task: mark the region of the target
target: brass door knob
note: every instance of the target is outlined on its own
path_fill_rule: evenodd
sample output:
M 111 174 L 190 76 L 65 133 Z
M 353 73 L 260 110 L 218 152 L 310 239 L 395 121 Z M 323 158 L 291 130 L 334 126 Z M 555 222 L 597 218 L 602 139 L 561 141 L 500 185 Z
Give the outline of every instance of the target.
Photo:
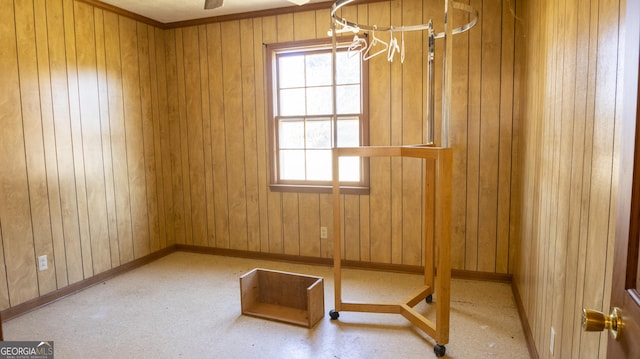
M 609 316 L 599 311 L 587 309 L 583 309 L 582 326 L 584 331 L 602 331 L 608 329 L 615 340 L 620 336 L 622 327 L 623 327 L 622 316 L 620 308 L 614 307 Z

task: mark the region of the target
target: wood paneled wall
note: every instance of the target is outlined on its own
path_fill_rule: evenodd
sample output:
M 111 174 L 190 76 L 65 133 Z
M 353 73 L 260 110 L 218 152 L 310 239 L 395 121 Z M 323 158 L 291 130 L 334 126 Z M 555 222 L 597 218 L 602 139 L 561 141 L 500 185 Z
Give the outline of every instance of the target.
M 320 239 L 320 226 L 331 227 L 331 195 L 270 192 L 268 185 L 264 43 L 324 37 L 329 26 L 329 10 L 300 12 L 164 30 L 72 0 L 1 0 L 0 7 L 0 251 L 0 310 L 17 305 L 176 243 L 303 256 L 331 257 L 332 239 Z M 617 163 L 619 41 L 622 0 L 585 1 L 468 0 L 481 13 L 477 27 L 454 38 L 454 74 L 451 143 L 454 150 L 453 269 L 513 274 L 540 356 L 553 357 L 549 354 L 550 328 L 555 327 L 555 357 L 605 357 L 606 334 L 583 334 L 580 329 L 580 308 L 608 309 L 610 285 Z M 420 186 L 426 171 L 410 159 L 376 159 L 371 162 L 371 195 L 343 197 L 344 257 L 355 261 L 421 265 Z M 422 143 L 425 129 L 426 38 L 422 32 L 406 34 L 407 57 L 404 64 L 374 57 L 370 65 L 370 145 L 396 145 Z M 436 29 L 442 29 L 442 6 L 426 0 L 395 0 L 345 8 L 343 16 L 367 24 L 417 24 L 433 18 Z M 37 272 L 37 255 L 48 255 L 50 270 Z M 441 87 L 436 88 L 436 109 L 441 107 Z M 436 65 L 441 63 L 442 43 L 438 41 Z M 455 23 L 467 22 L 465 16 L 454 14 Z M 441 116 L 436 112 L 437 132 Z
M 516 186 L 513 217 L 515 252 L 514 280 L 528 319 L 540 358 L 606 358 L 607 333 L 583 333 L 581 327 L 581 311 L 583 307 L 608 312 L 611 287 L 618 163 L 617 142 L 619 138 L 621 49 L 625 48 L 620 41 L 623 28 L 624 0 L 589 1 L 568 0 L 563 2 L 524 0 L 518 8 L 517 54 L 522 66 L 520 154 L 514 174 Z M 554 354 L 549 353 L 551 327 L 555 330 Z
M 264 44 L 324 37 L 330 25 L 329 10 L 306 11 L 163 30 L 74 0 L 2 0 L 0 4 L 0 65 L 3 75 L 0 85 L 0 235 L 4 276 L 0 276 L 0 309 L 6 309 L 176 243 L 302 256 L 331 257 L 332 238 L 320 239 L 320 226 L 332 227 L 332 206 L 329 194 L 271 192 L 268 187 L 267 127 Z M 507 274 L 513 265 L 510 220 L 512 209 L 512 164 L 517 155 L 517 123 L 514 119 L 515 92 L 515 0 L 469 0 L 481 12 L 477 27 L 454 38 L 454 95 L 451 143 L 454 149 L 454 228 L 452 248 L 453 268 Z M 414 265 L 422 264 L 421 189 L 426 169 L 411 159 L 376 159 L 371 162 L 371 195 L 343 197 L 344 258 L 357 261 Z M 406 34 L 406 61 L 390 63 L 381 55 L 370 62 L 370 145 L 395 145 L 423 143 L 426 120 L 426 35 L 419 32 Z M 364 23 L 381 25 L 423 23 L 433 18 L 437 31 L 442 29 L 443 5 L 425 0 L 396 0 L 347 7 L 342 16 Z M 440 130 L 441 86 L 436 82 L 436 131 Z M 50 271 L 36 271 L 37 255 L 48 254 Z M 435 74 L 440 78 L 442 43 L 438 39 Z M 455 24 L 467 23 L 466 15 L 454 14 Z
M 0 64 L 2 75 L 0 82 L 0 235 L 1 242 L 0 309 L 5 309 L 90 277 L 170 245 L 175 238 L 166 235 L 172 223 L 167 220 L 165 194 L 171 195 L 169 184 L 164 180 L 166 171 L 170 166 L 168 150 L 168 120 L 166 100 L 165 52 L 163 30 L 71 0 L 17 1 L 1 0 L 0 5 Z M 49 270 L 37 271 L 38 255 L 47 255 Z
M 325 37 L 330 25 L 328 9 L 171 29 L 166 31 L 168 105 L 170 123 L 174 229 L 177 243 L 294 255 L 329 257 L 332 252 L 332 238 L 320 239 L 320 226 L 327 226 L 332 234 L 330 195 L 269 192 L 268 184 L 268 137 L 266 125 L 264 44 L 277 42 Z M 513 147 L 514 62 L 515 4 L 499 0 L 474 0 L 470 3 L 480 11 L 480 21 L 474 29 L 454 38 L 454 93 L 451 142 L 455 151 L 453 268 L 506 274 L 509 269 L 512 152 Z M 371 164 L 371 194 L 359 196 L 351 195 L 343 197 L 344 257 L 355 261 L 418 265 L 422 264 L 421 187 L 425 168 L 410 159 L 372 159 Z M 423 32 L 405 33 L 406 61 L 389 63 L 383 55 L 372 59 L 370 65 L 370 145 L 397 145 L 423 143 L 426 123 L 425 101 L 426 87 L 426 37 Z M 382 26 L 393 24 L 421 24 L 433 19 L 437 30 L 442 30 L 443 3 L 435 5 L 433 1 L 395 0 L 345 8 L 343 16 L 354 21 Z M 438 132 L 440 123 L 442 65 L 437 65 L 436 118 Z M 466 15 L 456 14 L 454 20 L 459 26 L 468 21 Z M 438 39 L 436 63 L 441 64 L 442 42 Z

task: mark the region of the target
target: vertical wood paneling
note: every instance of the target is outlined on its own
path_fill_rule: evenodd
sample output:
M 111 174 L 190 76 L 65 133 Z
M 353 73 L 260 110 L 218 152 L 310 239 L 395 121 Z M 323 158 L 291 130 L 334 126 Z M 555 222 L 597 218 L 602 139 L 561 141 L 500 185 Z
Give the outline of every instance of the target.
M 268 186 L 268 153 L 262 150 L 268 147 L 268 142 L 266 112 L 266 102 L 264 58 L 263 33 L 262 18 L 257 18 L 253 20 L 253 28 L 254 64 L 255 102 L 256 130 L 257 170 L 258 184 L 258 198 L 260 247 L 260 251 L 268 251 L 269 245 L 269 227 L 268 223 L 269 219 L 267 211 L 268 209 L 267 200 L 269 191 Z
M 567 308 L 577 307 L 578 293 L 577 289 L 578 275 L 577 270 L 579 258 L 584 258 L 579 255 L 579 248 L 584 248 L 584 245 L 580 245 L 581 229 L 581 220 L 583 213 L 581 206 L 583 196 L 582 181 L 584 170 L 586 115 L 587 85 L 584 80 L 579 83 L 577 81 L 574 86 L 574 110 L 572 126 L 573 139 L 571 155 L 571 190 L 568 204 L 570 213 L 568 220 L 567 243 L 567 251 L 565 267 L 565 285 L 566 291 L 563 306 Z M 589 62 L 588 58 L 589 48 L 589 7 L 586 1 L 579 1 L 576 8 L 569 10 L 568 27 L 568 37 L 575 32 L 575 75 L 575 79 L 584 79 L 587 77 Z M 579 337 L 578 333 L 580 329 L 577 323 L 573 323 L 574 315 L 573 311 L 565 311 L 563 316 L 561 336 L 562 340 L 561 353 L 571 353 L 573 346 L 573 338 Z M 577 17 L 573 26 L 569 27 L 573 16 Z
M 165 247 L 171 244 L 175 243 L 173 213 L 174 213 L 174 206 L 171 183 L 173 169 L 171 167 L 171 153 L 168 108 L 167 72 L 165 46 L 165 34 L 163 30 L 158 29 L 154 29 L 156 42 L 155 53 L 157 68 L 157 97 L 159 117 L 157 122 L 159 125 L 159 141 L 157 137 L 156 142 L 160 147 L 160 156 L 162 160 L 162 174 L 161 179 L 164 204 L 163 206 L 165 227 L 164 236 L 161 232 L 161 247 Z M 161 227 L 163 220 L 161 216 Z
M 543 137 L 546 141 L 546 148 L 543 158 L 544 167 L 543 168 L 544 186 L 541 196 L 546 213 L 549 213 L 550 219 L 547 225 L 542 231 L 540 246 L 547 249 L 554 245 L 552 239 L 557 228 L 559 167 L 558 163 L 560 140 L 560 116 L 557 112 L 562 108 L 563 98 L 557 95 L 550 98 L 545 115 L 552 120 L 544 123 L 544 133 Z M 547 62 L 553 70 L 547 74 L 547 83 L 550 93 L 561 94 L 560 88 L 562 80 L 560 68 L 562 68 L 563 54 L 560 44 L 561 40 L 558 34 L 562 32 L 563 23 L 559 20 L 563 9 L 559 7 L 555 16 L 550 16 L 546 27 L 547 37 L 552 40 L 551 45 L 552 50 L 547 58 Z M 544 270 L 539 278 L 540 282 L 553 283 L 554 264 L 553 255 L 550 251 L 544 251 L 544 255 L 539 257 L 539 262 Z M 544 334 L 545 329 L 550 326 L 551 314 L 544 311 L 543 303 L 539 303 L 536 309 L 540 311 L 540 320 L 536 330 L 542 333 L 544 340 L 540 344 L 548 346 L 550 338 Z M 544 301 L 553 302 L 554 291 L 552 285 L 540 286 Z
M 359 231 L 360 227 L 359 208 L 359 200 L 358 196 L 344 196 L 342 207 L 344 208 L 343 212 L 342 223 L 344 223 L 343 245 L 344 251 L 343 257 L 348 260 L 360 260 L 360 238 Z M 300 205 L 303 205 L 302 199 Z
M 512 15 L 511 2 L 508 1 L 502 5 L 501 50 L 500 99 L 500 119 L 498 135 L 498 156 L 497 203 L 496 256 L 495 271 L 499 273 L 509 273 L 510 216 L 512 199 L 511 193 L 512 189 L 511 181 L 512 175 L 512 152 L 514 115 L 513 111 L 514 101 L 514 77 L 515 43 L 514 37 L 516 20 Z
M 29 185 L 29 193 L 32 221 L 34 248 L 35 253 L 47 254 L 48 258 L 53 258 L 53 251 L 51 229 L 51 223 L 49 219 L 49 207 L 43 142 L 42 138 L 41 113 L 38 89 L 39 85 L 38 78 L 34 18 L 33 6 L 28 2 L 23 1 L 15 4 L 16 18 L 24 20 L 16 23 L 16 34 L 20 80 L 20 96 L 22 108 L 22 122 L 24 134 L 26 161 Z M 40 296 L 56 289 L 55 270 L 43 272 L 38 272 L 38 286 Z
M 423 32 L 411 32 L 404 35 L 406 53 L 412 56 L 406 56 L 404 63 L 399 63 L 397 57 L 393 64 L 402 66 L 402 144 L 411 144 L 424 143 L 425 139 L 423 120 L 425 107 L 424 102 L 426 94 L 426 89 L 422 83 L 411 79 L 423 79 L 423 58 L 415 55 L 422 52 Z M 402 173 L 402 215 L 403 219 L 402 226 L 403 231 L 402 242 L 402 263 L 412 265 L 418 265 L 422 264 L 423 242 L 422 232 L 426 230 L 423 226 L 423 202 L 424 195 L 423 161 L 415 159 L 402 159 L 403 164 Z M 422 5 L 419 1 L 402 3 L 402 22 L 406 24 L 418 24 L 422 22 Z M 402 42 L 401 37 L 396 40 Z
M 212 123 L 210 114 L 211 114 L 209 103 L 210 94 L 209 81 L 209 64 L 207 50 L 208 37 L 206 24 L 198 27 L 200 67 L 203 75 L 200 79 L 202 108 L 202 122 L 203 150 L 205 193 L 204 199 L 206 204 L 206 237 L 203 242 L 208 246 L 215 242 L 215 207 L 213 183 L 212 141 L 211 130 Z
M 583 333 L 580 327 L 580 308 L 584 307 L 607 311 L 611 287 L 612 244 L 614 232 L 610 224 L 615 215 L 612 202 L 617 181 L 615 136 L 618 131 L 617 108 L 620 104 L 618 77 L 621 47 L 619 43 L 622 2 L 614 0 L 598 2 L 575 0 L 566 2 L 524 2 L 518 12 L 523 19 L 526 51 L 517 60 L 527 64 L 523 74 L 520 114 L 524 127 L 520 133 L 519 154 L 524 162 L 515 178 L 520 178 L 520 212 L 515 261 L 514 281 L 521 296 L 539 356 L 544 358 L 606 357 L 607 334 Z M 556 350 L 553 356 L 549 352 L 551 326 L 555 331 Z
M 140 101 L 142 129 L 142 146 L 144 162 L 144 177 L 146 185 L 146 206 L 148 234 L 148 251 L 153 252 L 159 249 L 159 231 L 157 186 L 156 161 L 153 123 L 158 121 L 153 116 L 152 108 L 153 104 L 151 92 L 151 79 L 150 38 L 149 26 L 141 23 L 137 23 L 137 30 L 138 58 L 140 82 Z
M 370 203 L 370 196 L 360 196 L 359 204 L 360 242 L 360 260 L 366 262 L 371 260 L 371 252 L 370 250 L 371 246 Z M 359 5 L 357 8 L 358 23 L 368 23 L 368 6 L 364 5 Z M 328 233 L 332 233 L 331 227 Z
M 67 267 L 64 241 L 63 224 L 58 174 L 57 156 L 55 138 L 55 127 L 53 115 L 53 106 L 51 86 L 51 75 L 49 63 L 49 51 L 46 8 L 34 6 L 34 19 L 36 34 L 39 83 L 39 92 L 42 121 L 42 135 L 45 157 L 45 165 L 47 173 L 47 190 L 49 198 L 49 218 L 47 218 L 51 225 L 51 232 L 53 244 L 53 254 L 50 258 L 50 262 L 55 269 L 57 286 L 67 286 Z
M 587 209 L 591 203 L 589 193 L 592 179 L 591 175 L 593 150 L 594 110 L 596 87 L 596 73 L 595 69 L 597 52 L 598 13 L 594 8 L 593 2 L 584 2 L 579 5 L 583 5 L 589 10 L 584 12 L 585 25 L 583 29 L 588 30 L 585 47 L 589 50 L 585 52 L 587 63 L 584 75 L 585 81 L 578 84 L 585 89 L 585 98 L 577 105 L 583 105 L 576 110 L 584 113 L 585 121 L 583 153 L 583 179 L 581 183 L 580 212 L 580 239 L 577 265 L 575 269 L 577 278 L 575 289 L 576 299 L 574 304 L 576 308 L 582 305 L 584 298 L 584 291 L 586 279 L 585 274 L 588 253 L 587 249 L 588 229 L 591 214 Z M 582 339 L 580 324 L 574 321 L 574 334 L 572 338 L 572 353 L 579 353 Z
M 86 160 L 85 168 L 90 236 L 90 259 L 93 265 L 92 271 L 96 274 L 111 268 L 111 257 L 108 230 L 106 199 L 106 186 L 104 180 L 104 169 L 102 151 L 102 142 L 98 88 L 95 36 L 93 9 L 88 5 L 76 3 L 74 8 L 78 19 L 76 23 L 76 34 L 78 70 L 79 74 L 78 84 L 80 93 L 80 111 L 82 131 L 83 155 Z
M 357 261 L 361 259 L 360 246 L 361 248 L 360 221 L 360 213 L 359 196 L 344 196 L 343 203 L 343 218 L 341 222 L 343 224 L 344 230 L 342 235 L 344 252 L 342 257 L 348 260 L 353 260 Z M 358 7 L 345 7 L 341 15 L 346 18 L 357 19 L 358 17 Z M 320 38 L 328 36 L 325 30 L 324 34 L 319 28 L 316 35 Z M 301 207 L 303 202 L 301 198 Z
M 187 95 L 188 88 L 186 87 L 185 72 L 191 71 L 185 65 L 185 46 L 183 33 L 189 30 L 177 28 L 175 38 L 176 53 L 177 59 L 176 63 L 177 93 L 177 103 L 178 129 L 179 130 L 178 143 L 179 154 L 181 158 L 181 168 L 178 174 L 181 178 L 181 187 L 176 189 L 182 193 L 183 221 L 185 234 L 184 241 L 177 243 L 193 244 L 193 228 L 192 205 L 192 199 L 190 175 L 190 165 L 189 150 L 190 146 L 189 142 L 188 133 L 189 120 L 187 117 L 187 97 L 193 97 Z
M 278 192 L 268 191 L 267 200 L 267 205 L 268 219 L 267 223 L 269 236 L 267 252 L 276 253 L 283 253 L 283 224 L 284 220 L 282 210 L 282 194 Z M 274 43 L 278 41 L 278 22 L 276 16 L 264 17 L 262 21 L 263 44 Z M 269 138 L 272 137 L 267 132 L 266 137 Z M 265 114 L 265 122 L 269 115 Z M 265 154 L 268 147 L 263 148 Z M 265 88 L 265 94 L 270 90 Z M 266 80 L 262 85 L 266 87 Z M 270 159 L 267 159 L 267 163 L 270 163 Z M 269 108 L 267 104 L 266 108 Z
M 86 178 L 85 169 L 85 161 L 83 153 L 82 132 L 79 91 L 79 78 L 77 63 L 75 28 L 74 17 L 74 0 L 63 0 L 63 20 L 65 37 L 65 45 L 68 93 L 69 93 L 68 104 L 70 118 L 71 132 L 71 140 L 75 175 L 74 176 L 80 235 L 80 244 L 82 269 L 83 275 L 81 279 L 93 275 L 93 270 L 91 255 L 90 228 L 88 211 Z
M 467 139 L 466 200 L 465 257 L 465 269 L 472 270 L 478 270 L 478 253 L 479 239 L 478 228 L 479 224 L 480 146 L 480 130 L 482 101 L 481 94 L 482 61 L 469 61 L 468 78 Z M 469 31 L 469 59 L 481 59 L 485 16 L 484 13 L 479 17 L 475 30 Z M 483 8 L 483 0 L 470 0 L 470 5 L 479 11 Z M 456 212 L 456 206 L 454 203 L 452 211 Z
M 577 9 L 565 7 L 563 16 L 564 20 L 563 31 L 566 35 L 562 44 L 564 50 L 562 66 L 565 70 L 562 78 L 562 92 L 563 98 L 561 118 L 562 127 L 561 134 L 560 163 L 572 163 L 572 151 L 576 141 L 580 140 L 580 132 L 576 131 L 573 119 L 575 110 L 576 96 L 575 86 L 576 80 L 576 39 L 578 30 L 577 25 Z M 573 192 L 571 184 L 574 178 L 572 171 L 572 166 L 562 166 L 560 169 L 558 193 L 562 196 L 558 202 L 558 224 L 556 236 L 562 236 L 567 235 L 567 241 L 557 241 L 555 259 L 555 271 L 561 273 L 554 278 L 554 291 L 561 293 L 554 298 L 554 308 L 560 308 L 568 303 L 567 297 L 574 295 L 573 289 L 565 289 L 567 283 L 572 283 L 576 280 L 569 277 L 573 274 L 566 266 L 569 257 L 575 258 L 575 251 L 571 247 L 575 241 L 569 230 L 570 226 L 570 218 L 573 212 L 570 205 Z M 556 313 L 551 313 L 552 320 L 551 324 L 560 333 L 555 337 L 558 342 L 563 343 L 562 339 L 566 332 L 571 333 L 571 326 L 567 325 L 565 330 L 564 322 L 566 315 L 561 316 Z M 557 355 L 561 355 L 565 349 L 563 344 Z
M 617 182 L 617 174 L 613 173 L 613 161 L 615 126 L 619 126 L 615 120 L 616 100 L 616 92 L 617 88 L 619 23 L 620 0 L 603 0 L 598 2 L 598 47 L 597 52 L 595 110 L 593 134 L 593 149 L 590 197 L 590 217 L 588 225 L 587 249 L 588 253 L 586 264 L 585 277 L 590 279 L 585 282 L 583 306 L 587 308 L 597 308 L 607 311 L 603 306 L 605 297 L 609 297 L 611 293 L 605 291 L 606 283 L 612 279 L 606 277 L 607 262 L 611 262 L 613 253 L 607 250 L 609 246 L 609 239 L 612 233 L 609 229 L 610 223 L 610 211 L 616 211 L 612 207 L 612 188 Z M 589 340 L 583 332 L 584 339 L 581 344 L 581 353 L 594 353 L 599 351 L 606 333 L 601 336 L 601 341 Z
M 300 255 L 300 226 L 298 193 L 283 193 L 282 197 L 283 235 L 283 253 L 290 255 Z
M 82 3 L 69 0 L 35 1 L 4 1 L 0 5 L 0 37 L 4 45 L 0 51 L 0 66 L 3 70 L 3 80 L 0 86 L 0 115 L 3 126 L 0 135 L 0 212 L 3 279 L 0 283 L 0 308 L 6 309 L 107 270 L 150 252 L 150 240 L 154 241 L 153 251 L 163 248 L 158 241 L 159 206 L 149 194 L 156 192 L 155 170 L 150 165 L 157 157 L 153 127 L 152 98 L 159 96 L 151 92 L 157 81 L 151 74 L 149 27 Z M 47 254 L 49 270 L 37 271 L 37 258 Z M 164 63 L 164 33 L 160 31 L 160 49 Z
M 147 127 L 146 136 L 151 138 L 145 142 L 152 142 L 154 146 L 149 146 L 153 151 L 146 150 L 150 157 L 155 159 L 155 163 L 148 161 L 149 164 L 148 171 L 154 175 L 148 176 L 153 187 L 149 189 L 149 196 L 155 198 L 155 203 L 151 202 L 150 208 L 155 209 L 154 217 L 150 217 L 151 240 L 152 242 L 151 249 L 152 253 L 166 246 L 166 227 L 164 186 L 163 175 L 161 136 L 161 123 L 163 120 L 161 113 L 167 113 L 161 110 L 161 106 L 158 100 L 160 96 L 159 94 L 158 83 L 165 73 L 158 74 L 157 44 L 158 42 L 155 28 L 148 26 L 148 31 L 149 47 L 148 58 L 150 70 L 149 79 L 151 107 L 150 119 L 153 121 L 147 121 Z M 163 35 L 159 35 L 161 39 Z
M 405 243 L 404 239 L 405 229 L 404 224 L 410 222 L 410 216 L 405 216 L 403 212 L 404 199 L 403 192 L 405 181 L 403 164 L 407 162 L 401 158 L 390 158 L 390 179 L 391 191 L 389 213 L 391 220 L 391 263 L 402 263 L 403 259 Z M 404 105 L 403 101 L 405 97 L 403 91 L 391 91 L 391 89 L 401 89 L 404 84 L 411 84 L 412 82 L 403 82 L 405 70 L 409 73 L 409 69 L 399 62 L 389 63 L 390 79 L 389 97 L 390 101 L 390 112 L 388 117 L 390 136 L 390 145 L 402 145 L 404 133 L 403 124 L 415 122 L 415 117 L 410 121 L 415 114 L 408 114 L 407 118 L 404 117 Z M 395 2 L 390 4 L 389 17 L 384 24 L 403 23 L 403 5 L 408 7 L 410 3 Z M 414 48 L 420 46 L 420 41 L 413 37 L 413 41 L 406 42 Z M 390 43 L 389 33 L 378 33 L 377 36 Z M 404 37 L 410 37 L 415 35 L 408 32 Z M 379 57 L 384 60 L 384 53 Z M 417 78 L 418 73 L 414 74 Z M 413 63 L 416 60 L 414 56 Z
M 141 98 L 141 82 L 140 63 L 138 48 L 137 24 L 132 20 L 120 16 L 120 38 L 121 48 L 123 84 L 125 134 L 127 139 L 126 144 L 130 191 L 133 243 L 133 254 L 135 259 L 150 253 L 149 223 L 148 218 L 145 164 L 144 151 L 143 116 Z
M 247 250 L 247 226 L 246 177 L 244 164 L 245 160 L 244 125 L 242 115 L 243 111 L 242 104 L 242 87 L 240 35 L 239 21 L 221 23 L 222 48 L 226 50 L 222 54 L 222 65 L 224 70 L 222 76 L 224 91 L 225 137 L 227 161 L 227 185 L 229 214 L 229 228 L 230 248 Z
M 478 271 L 494 272 L 496 263 L 497 227 L 498 161 L 498 152 L 500 124 L 500 52 L 491 50 L 500 48 L 501 38 L 501 0 L 484 0 L 482 5 L 483 11 L 482 36 L 482 58 L 481 99 L 498 99 L 493 101 L 482 101 L 480 112 L 480 142 L 478 232 Z
M 177 44 L 178 31 L 174 30 L 168 30 L 166 37 L 166 48 L 167 92 L 168 122 L 170 151 L 171 185 L 171 190 L 173 201 L 171 209 L 173 213 L 172 217 L 174 230 L 172 234 L 176 243 L 185 243 L 186 232 L 185 229 L 185 212 L 182 171 L 182 156 L 180 130 L 180 119 L 178 105 L 178 88 L 177 84 L 178 72 L 178 59 Z
M 105 28 L 110 30 L 105 33 L 105 47 L 109 113 L 109 122 L 111 134 L 111 151 L 113 158 L 113 174 L 117 223 L 118 253 L 120 263 L 125 263 L 133 259 L 133 243 L 132 224 L 128 167 L 126 157 L 126 137 L 124 121 L 124 97 L 122 87 L 122 64 L 120 50 L 120 32 L 118 16 L 111 13 L 105 12 L 104 17 Z
M 116 208 L 113 163 L 109 114 L 108 82 L 106 64 L 106 44 L 104 26 L 104 12 L 98 9 L 94 9 L 95 24 L 96 54 L 96 59 L 98 82 L 98 89 L 100 117 L 101 131 L 100 129 L 102 148 L 103 166 L 105 186 L 106 216 L 108 231 L 110 258 L 111 262 L 110 267 L 114 267 L 120 264 L 119 248 L 118 237 L 117 212 Z
M 224 118 L 223 87 L 222 75 L 223 71 L 221 52 L 217 50 L 221 48 L 221 39 L 220 24 L 208 24 L 207 28 L 209 68 L 209 78 L 211 131 L 212 141 L 213 179 L 215 218 L 215 246 L 222 248 L 229 248 L 229 210 L 227 204 L 227 176 L 225 130 L 225 123 L 220 119 Z
M 452 177 L 454 190 L 452 194 L 452 220 L 451 253 L 451 264 L 453 268 L 465 268 L 466 211 L 467 207 L 467 181 L 472 180 L 467 175 L 467 151 L 469 123 L 468 116 L 468 111 L 470 91 L 470 75 L 469 68 L 471 61 L 469 57 L 470 49 L 470 37 L 479 31 L 472 31 L 456 35 L 453 39 L 453 73 L 458 80 L 453 83 L 452 93 L 456 103 L 451 112 L 450 135 L 451 146 L 453 150 L 453 156 Z M 463 23 L 467 17 L 455 11 L 453 18 L 454 23 Z M 429 75 L 425 73 L 425 79 Z M 428 41 L 426 38 L 423 42 Z
M 184 47 L 184 63 L 185 91 L 195 95 L 185 95 L 186 103 L 186 133 L 182 136 L 186 139 L 188 147 L 189 179 L 191 196 L 191 213 L 186 220 L 191 222 L 193 235 L 192 241 L 187 240 L 187 244 L 202 245 L 207 244 L 207 230 L 205 178 L 205 172 L 203 138 L 202 96 L 197 94 L 202 94 L 201 81 L 201 69 L 199 47 L 199 38 L 198 27 L 191 27 L 183 28 L 182 35 Z
M 372 158 L 370 162 L 371 174 L 370 182 L 371 186 L 370 203 L 371 212 L 370 259 L 374 262 L 390 263 L 392 258 L 392 240 L 391 195 L 391 162 L 389 158 Z M 370 107 L 370 145 L 379 146 L 387 146 L 391 144 L 390 132 L 391 90 L 390 68 L 388 62 L 381 55 L 370 60 L 369 64 L 370 78 L 370 95 L 374 100 L 369 101 L 375 105 Z M 373 24 L 388 25 L 390 13 L 390 3 L 377 3 L 369 6 L 368 17 L 368 22 Z
M 2 140 L 0 146 L 0 181 L 3 185 L 0 189 L 0 215 L 2 226 L 2 235 L 7 272 L 7 278 L 9 294 L 9 306 L 34 298 L 38 295 L 38 289 L 34 253 L 34 242 L 29 203 L 29 192 L 22 120 L 20 84 L 13 2 L 5 2 L 0 3 L 0 40 L 3 45 L 0 49 L 0 66 L 3 70 L 3 80 L 0 84 L 0 120 L 2 124 Z
M 306 12 L 298 12 L 293 14 L 293 32 L 294 40 L 298 41 L 302 40 L 315 39 L 316 37 L 316 16 L 315 12 L 308 11 Z M 326 37 L 326 31 L 325 34 Z
M 245 171 L 247 234 L 247 249 L 253 251 L 260 251 L 260 230 L 258 176 L 258 159 L 257 136 L 255 87 L 255 74 L 254 35 L 253 22 L 250 18 L 240 21 L 241 62 L 242 82 L 243 127 L 245 154 L 244 159 Z
M 326 226 L 328 233 L 333 233 L 333 224 L 332 195 L 324 194 L 320 196 L 320 226 Z M 328 258 L 332 257 L 333 253 L 333 239 L 329 234 L 327 239 L 322 239 L 320 244 L 321 256 L 324 258 Z
M 320 249 L 320 241 L 317 239 L 320 238 L 320 218 L 319 214 L 320 199 L 318 194 L 301 194 L 299 200 L 299 211 L 301 220 L 300 231 L 300 255 L 305 256 L 319 257 L 321 252 Z
M 78 205 L 76 201 L 74 168 L 70 124 L 69 94 L 68 90 L 65 47 L 65 36 L 63 20 L 62 0 L 47 2 L 47 13 L 48 37 L 52 92 L 55 139 L 55 143 L 57 154 L 58 173 L 64 238 L 64 247 L 67 264 L 67 278 L 69 285 L 83 279 L 82 260 L 80 245 L 80 236 L 78 220 Z

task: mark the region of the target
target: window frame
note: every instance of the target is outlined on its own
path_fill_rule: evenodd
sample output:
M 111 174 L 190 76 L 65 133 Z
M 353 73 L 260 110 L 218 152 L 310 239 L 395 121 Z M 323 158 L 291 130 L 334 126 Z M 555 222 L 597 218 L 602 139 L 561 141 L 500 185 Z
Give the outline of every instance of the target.
M 268 157 L 269 171 L 269 187 L 271 191 L 280 192 L 315 193 L 332 193 L 332 180 L 324 181 L 294 180 L 279 180 L 279 148 L 277 132 L 277 123 L 274 105 L 277 99 L 277 70 L 276 55 L 283 53 L 297 54 L 302 52 L 309 53 L 323 53 L 328 50 L 332 52 L 332 37 L 318 39 L 265 44 L 266 52 L 266 87 L 267 97 L 269 149 Z M 361 93 L 361 111 L 359 116 L 360 134 L 360 146 L 369 146 L 369 80 L 368 61 L 361 60 L 361 77 L 360 81 Z M 361 179 L 359 183 L 351 182 L 341 183 L 341 192 L 349 194 L 369 194 L 370 183 L 369 178 L 369 158 L 360 157 L 361 165 Z M 351 43 L 352 38 L 342 36 L 336 38 L 337 47 L 343 52 Z M 317 117 L 326 118 L 328 115 L 308 115 L 304 118 L 312 118 Z M 335 126 L 335 117 L 328 116 L 332 121 L 332 126 Z M 335 130 L 331 135 L 335 137 Z

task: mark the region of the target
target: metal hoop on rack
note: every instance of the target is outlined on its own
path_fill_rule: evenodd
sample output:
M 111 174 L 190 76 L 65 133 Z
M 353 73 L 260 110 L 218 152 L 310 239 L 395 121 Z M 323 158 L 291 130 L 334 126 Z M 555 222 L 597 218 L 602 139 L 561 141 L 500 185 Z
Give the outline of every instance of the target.
M 442 38 L 444 42 L 443 67 L 443 85 L 441 139 L 441 144 L 444 148 L 449 146 L 450 103 L 452 98 L 451 84 L 452 80 L 452 55 L 451 44 L 448 44 L 452 36 L 466 31 L 476 25 L 479 17 L 478 11 L 469 5 L 451 0 L 444 0 L 444 32 L 434 33 L 431 19 L 427 24 L 400 26 L 379 27 L 375 25 L 368 25 L 355 23 L 337 15 L 338 10 L 347 5 L 353 3 L 358 0 L 336 0 L 331 9 L 332 27 L 329 32 L 333 39 L 334 49 L 333 53 L 334 63 L 334 85 L 335 83 L 335 55 L 336 33 L 351 31 L 357 33 L 362 30 L 371 32 L 375 36 L 375 31 L 381 31 L 390 32 L 393 40 L 393 32 L 402 32 L 403 40 L 400 59 L 404 60 L 404 32 L 428 30 L 429 44 L 426 110 L 427 116 L 427 129 L 425 139 L 426 145 L 435 145 L 434 136 L 434 85 L 433 64 L 435 49 L 435 39 Z M 460 10 L 469 14 L 473 18 L 467 24 L 454 28 L 448 24 L 449 10 Z M 388 54 L 388 58 L 391 62 L 395 47 Z M 334 87 L 334 117 L 335 113 L 336 93 Z M 336 29 L 336 25 L 341 25 L 342 29 Z M 376 44 L 374 39 L 372 44 Z
M 340 25 L 344 28 L 348 28 L 369 31 L 408 32 L 406 31 L 420 31 L 429 29 L 429 25 L 425 24 L 402 26 L 380 27 L 374 28 L 373 26 L 355 23 L 339 16 L 336 13 L 339 9 L 357 0 L 336 0 L 331 9 L 331 16 L 335 23 Z M 460 2 L 452 1 L 453 9 L 464 11 L 468 13 L 474 18 L 468 23 L 452 30 L 452 34 L 458 34 L 466 31 L 472 28 L 478 22 L 478 11 L 469 5 Z M 445 36 L 445 32 L 439 32 L 434 35 L 434 38 L 442 38 Z

